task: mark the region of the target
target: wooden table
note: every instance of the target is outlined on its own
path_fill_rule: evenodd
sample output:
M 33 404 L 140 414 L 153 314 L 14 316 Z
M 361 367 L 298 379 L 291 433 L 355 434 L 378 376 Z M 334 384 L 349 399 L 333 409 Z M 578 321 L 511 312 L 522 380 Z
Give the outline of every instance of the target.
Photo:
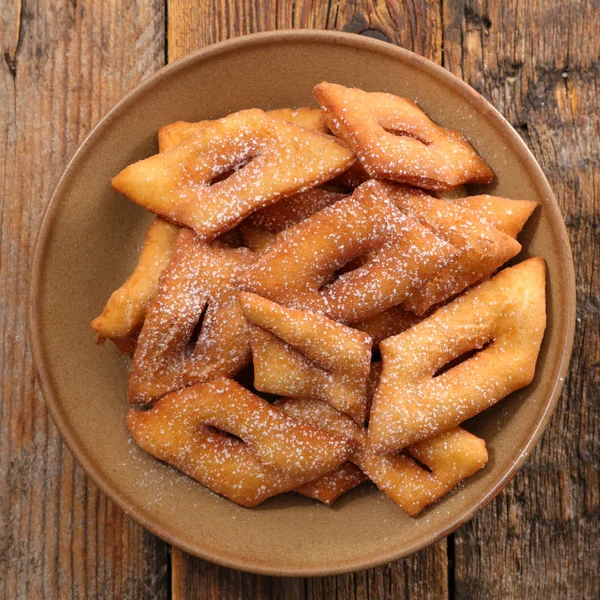
M 1 0 L 0 39 L 4 60 L 0 72 L 1 223 L 0 314 L 0 362 L 3 396 L 0 406 L 0 591 L 4 598 L 277 598 L 292 599 L 459 598 L 597 598 L 600 590 L 598 539 L 600 428 L 597 400 L 600 390 L 600 297 L 599 214 L 600 192 L 600 6 L 596 0 L 445 0 L 237 1 L 147 0 Z M 386 40 L 422 54 L 469 82 L 503 113 L 527 142 L 551 180 L 571 235 L 578 286 L 578 326 L 571 371 L 561 401 L 540 445 L 510 485 L 475 519 L 447 539 L 403 561 L 355 574 L 318 579 L 275 579 L 236 572 L 198 560 L 164 544 L 129 519 L 107 499 L 83 473 L 61 441 L 43 403 L 32 366 L 26 327 L 28 273 L 40 218 L 64 165 L 95 122 L 134 85 L 163 65 L 201 47 L 237 35 L 279 28 L 322 28 L 342 30 Z

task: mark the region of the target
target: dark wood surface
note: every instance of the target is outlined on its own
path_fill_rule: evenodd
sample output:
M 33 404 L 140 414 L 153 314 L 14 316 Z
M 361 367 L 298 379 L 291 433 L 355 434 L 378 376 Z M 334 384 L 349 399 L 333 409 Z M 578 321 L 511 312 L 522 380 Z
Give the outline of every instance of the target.
M 599 527 L 600 385 L 600 143 L 600 6 L 596 0 L 507 1 L 421 0 L 261 1 L 207 0 L 48 0 L 28 1 L 0 0 L 0 40 L 3 62 L 0 68 L 1 227 L 0 282 L 0 367 L 3 397 L 0 406 L 0 594 L 5 598 L 267 598 L 271 599 L 487 598 L 597 598 L 600 587 Z M 318 579 L 277 579 L 250 575 L 214 566 L 163 544 L 121 513 L 86 477 L 59 438 L 43 404 L 31 362 L 26 325 L 28 275 L 36 233 L 45 206 L 65 164 L 89 129 L 122 95 L 163 64 L 216 41 L 251 32 L 293 27 L 338 29 L 387 40 L 424 55 L 466 80 L 499 108 L 522 135 L 551 180 L 571 235 L 578 286 L 578 322 L 571 370 L 559 406 L 540 444 L 511 484 L 471 522 L 438 545 L 393 564 L 355 574 Z

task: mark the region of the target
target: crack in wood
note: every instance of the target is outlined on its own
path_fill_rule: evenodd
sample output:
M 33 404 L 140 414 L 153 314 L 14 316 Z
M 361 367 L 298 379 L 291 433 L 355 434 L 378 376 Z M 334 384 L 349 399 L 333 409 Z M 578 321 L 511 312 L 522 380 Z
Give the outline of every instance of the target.
M 10 73 L 13 78 L 17 77 L 16 76 L 16 56 L 13 58 L 7 51 L 4 55 L 5 62 L 7 65 Z
M 17 69 L 17 58 L 23 37 L 24 23 L 25 14 L 23 10 L 21 0 L 17 0 L 13 6 L 17 14 L 15 21 L 15 25 L 16 29 L 14 35 L 14 43 L 4 52 L 4 59 L 7 66 L 12 77 L 16 79 Z

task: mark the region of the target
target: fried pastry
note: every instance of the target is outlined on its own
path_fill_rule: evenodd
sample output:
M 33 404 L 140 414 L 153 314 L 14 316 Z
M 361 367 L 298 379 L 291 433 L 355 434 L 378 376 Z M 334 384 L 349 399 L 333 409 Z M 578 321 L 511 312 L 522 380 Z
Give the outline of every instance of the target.
M 178 233 L 180 228 L 156 216 L 150 225 L 138 260 L 133 272 L 123 285 L 112 293 L 101 315 L 92 321 L 91 326 L 97 333 L 96 342 L 101 345 L 108 338 L 117 346 L 122 353 L 133 354 L 138 336 L 143 324 L 149 302 L 154 298 L 157 292 L 160 276 L 168 264 L 174 249 Z
M 284 108 L 271 110 L 267 112 L 271 117 L 289 122 L 302 127 L 323 133 L 328 133 L 328 128 L 323 111 L 320 108 L 314 109 L 307 107 L 296 108 L 298 109 Z
M 331 471 L 346 461 L 353 449 L 352 444 L 340 437 L 284 413 L 230 379 L 220 378 L 204 384 L 197 384 L 167 395 L 148 411 L 130 410 L 127 417 L 127 425 L 135 441 L 143 450 L 181 470 L 214 491 L 243 506 L 252 507 L 277 494 L 294 489 Z
M 113 187 L 143 207 L 174 222 L 192 228 L 202 240 L 210 240 L 235 226 L 247 215 L 284 197 L 323 184 L 348 168 L 354 161 L 353 153 L 333 137 L 306 129 L 269 116 L 259 109 L 252 109 L 235 113 L 208 125 L 169 150 L 130 165 L 113 178 Z M 215 180 L 233 169 L 233 173 L 223 180 Z
M 354 324 L 353 327 L 366 333 L 373 338 L 373 347 L 377 348 L 382 340 L 402 332 L 411 327 L 422 320 L 422 317 L 418 316 L 412 312 L 406 310 L 399 306 L 395 306 L 386 310 L 360 322 Z
M 542 258 L 532 258 L 502 271 L 493 278 L 473 288 L 420 323 L 400 334 L 380 343 L 383 366 L 382 377 L 374 399 L 369 422 L 369 442 L 375 453 L 388 454 L 447 431 L 491 406 L 512 392 L 526 386 L 532 381 L 546 322 L 545 301 L 545 266 Z M 472 356 L 442 373 L 443 366 L 473 350 L 480 350 Z
M 458 206 L 468 209 L 479 217 L 486 220 L 499 230 L 514 238 L 519 234 L 523 227 L 538 205 L 536 202 L 525 200 L 514 200 L 496 196 L 486 195 L 479 195 L 453 199 L 452 203 Z
M 354 463 L 347 461 L 336 469 L 320 478 L 308 483 L 294 491 L 320 501 L 328 505 L 332 504 L 341 496 L 368 479 Z M 371 363 L 367 385 L 367 414 L 369 413 L 372 400 L 381 375 L 381 361 Z M 356 440 L 362 445 L 364 437 L 353 438 L 354 432 L 359 430 L 351 426 L 346 432 L 342 432 L 345 436 Z M 310 418 L 313 409 L 318 408 L 322 402 L 318 400 L 313 403 L 308 401 L 307 408 Z M 301 413 L 297 416 L 303 418 Z M 300 401 L 287 399 L 294 402 Z M 319 424 L 315 420 L 314 424 Z
M 179 234 L 174 254 L 161 280 L 157 296 L 150 304 L 135 352 L 129 380 L 128 396 L 132 403 L 150 403 L 169 392 L 194 383 L 207 381 L 221 375 L 234 375 L 251 360 L 247 325 L 237 301 L 237 291 L 233 279 L 253 262 L 255 256 L 246 248 L 233 249 L 200 241 L 190 229 L 182 229 Z
M 488 456 L 484 441 L 459 427 L 433 438 L 408 447 L 405 452 L 386 456 L 377 455 L 368 447 L 366 430 L 356 425 L 352 420 L 321 401 L 302 398 L 284 398 L 274 402 L 277 407 L 287 413 L 347 439 L 355 445 L 356 449 L 350 460 L 405 512 L 414 518 L 427 506 L 433 503 L 451 490 L 460 482 L 485 466 Z M 333 472 L 312 483 L 313 488 L 318 488 L 321 496 L 326 498 L 333 497 L 338 490 L 333 486 L 325 491 L 328 483 L 342 476 L 339 472 L 343 465 Z
M 338 176 L 330 182 L 333 185 L 340 186 L 346 188 L 355 188 L 367 181 L 371 178 L 359 161 L 357 161 L 353 164 L 345 172 Z
M 273 244 L 276 238 L 276 234 L 266 229 L 254 225 L 248 222 L 247 218 L 235 229 L 239 229 L 242 239 L 243 245 L 251 250 L 256 254 L 261 254 L 267 251 Z
M 138 336 L 144 322 L 148 305 L 157 295 L 159 281 L 171 258 L 180 227 L 156 216 L 149 226 L 140 256 L 132 274 L 123 285 L 112 293 L 101 315 L 92 321 L 91 326 L 97 333 L 96 342 L 101 345 L 109 338 L 123 354 L 134 355 Z M 236 228 L 224 233 L 211 243 L 216 246 L 237 248 L 242 244 Z
M 320 188 L 315 188 L 283 199 L 278 202 L 256 212 L 249 216 L 247 222 L 272 232 L 277 233 L 297 224 L 318 211 L 331 205 L 345 197 L 344 194 L 325 190 Z
M 331 472 L 315 480 L 305 484 L 293 490 L 305 496 L 319 501 L 329 506 L 331 506 L 340 496 L 353 489 L 368 479 L 367 477 L 354 463 L 347 461 Z
M 288 228 L 300 222 L 309 216 L 343 198 L 344 194 L 329 191 L 319 188 L 315 188 L 281 200 L 276 203 L 254 213 L 241 223 L 239 227 L 244 244 L 253 251 L 260 254 L 267 250 L 275 242 L 275 234 Z
M 157 136 L 158 140 L 159 154 L 172 149 L 188 137 L 198 132 L 214 122 L 213 120 L 208 119 L 195 122 L 188 122 L 180 120 L 166 125 L 159 128 Z
M 393 203 L 404 213 L 430 229 L 438 236 L 458 249 L 460 253 L 455 260 L 417 290 L 403 303 L 403 308 L 422 316 L 433 306 L 443 302 L 459 293 L 468 287 L 488 277 L 507 261 L 520 252 L 521 246 L 517 241 L 462 206 L 441 200 L 414 188 L 405 185 L 386 183 L 384 184 Z
M 389 179 L 433 190 L 443 190 L 467 183 L 491 183 L 494 174 L 461 133 L 443 128 L 434 123 L 413 101 L 385 93 L 370 93 L 354 88 L 324 82 L 313 88 L 314 95 L 325 112 L 327 123 L 333 133 L 347 142 L 353 149 L 358 159 L 369 175 L 374 178 Z
M 380 380 L 382 369 L 382 365 L 381 361 L 375 361 L 371 363 L 370 368 L 367 386 L 367 414 L 370 414 L 371 407 L 374 396 Z
M 311 109 L 307 107 L 296 109 L 285 108 L 267 111 L 267 114 L 274 118 L 286 121 L 299 126 L 327 134 L 328 128 L 325 122 L 323 111 L 319 109 Z M 197 122 L 177 121 L 159 128 L 158 134 L 159 152 L 163 152 L 170 149 L 178 144 L 187 137 L 196 133 L 215 121 L 209 120 L 204 120 Z
M 353 463 L 349 460 L 330 473 L 301 487 L 295 491 L 329 505 L 333 504 L 338 498 L 369 478 Z M 299 408 L 298 418 L 306 418 L 310 421 L 313 412 L 318 416 L 322 401 L 316 401 L 293 399 L 287 399 L 280 399 L 275 403 L 282 402 L 284 407 L 287 402 L 291 402 Z M 367 415 L 370 411 L 370 406 L 381 375 L 381 361 L 371 363 L 367 385 Z M 354 434 L 361 429 L 352 426 L 340 433 L 346 437 L 355 440 L 355 444 L 362 445 L 365 438 Z M 318 419 L 314 419 L 313 423 L 318 425 Z M 339 411 L 329 412 L 334 415 Z M 293 407 L 290 414 L 294 414 Z M 301 414 L 306 411 L 306 415 Z M 347 422 L 342 419 L 342 423 Z
M 455 187 L 448 190 L 439 190 L 432 193 L 437 197 L 444 200 L 453 200 L 462 198 L 468 196 L 468 191 L 465 185 L 460 185 Z
M 253 326 L 250 335 L 255 378 L 254 385 L 257 390 L 279 395 L 299 395 L 325 400 L 339 410 L 348 414 L 361 426 L 365 422 L 367 406 L 367 385 L 371 356 L 371 339 L 368 335 L 319 315 L 286 308 L 252 293 L 240 293 L 239 301 L 244 315 Z
M 517 236 L 537 206 L 536 202 L 524 200 L 514 200 L 496 196 L 484 195 L 464 197 L 457 195 L 451 202 L 467 209 L 479 219 L 486 221 L 497 229 L 513 238 Z M 373 348 L 377 348 L 380 342 L 384 339 L 400 333 L 422 320 L 418 315 L 398 306 L 382 312 L 353 326 L 369 334 L 373 339 Z M 414 190 L 418 194 L 425 193 L 419 190 Z
M 276 494 L 292 491 L 328 504 L 368 479 L 412 517 L 487 464 L 485 442 L 457 425 L 532 381 L 545 326 L 545 265 L 539 257 L 493 274 L 522 249 L 516 238 L 537 204 L 488 195 L 468 196 L 467 183 L 491 183 L 494 174 L 462 134 L 436 125 L 414 102 L 387 93 L 371 93 L 324 82 L 313 89 L 322 109 L 243 110 L 218 120 L 172 123 L 158 130 L 159 154 L 130 165 L 113 178 L 113 187 L 157 216 L 150 226 L 139 260 L 130 278 L 112 294 L 101 315 L 92 322 L 99 344 L 109 337 L 123 352 L 134 353 L 127 397 L 132 403 L 153 405 L 147 410 L 130 409 L 126 422 L 138 446 L 238 504 L 251 507 Z M 379 348 L 382 360 L 373 363 L 373 347 Z
M 248 270 L 240 282 L 241 287 L 286 306 L 321 313 L 334 320 L 349 323 L 361 321 L 402 302 L 413 292 L 433 277 L 456 257 L 457 251 L 429 230 L 403 214 L 389 201 L 385 186 L 379 182 L 369 181 L 355 190 L 353 194 L 318 212 L 278 235 L 276 241 Z M 332 276 L 351 261 L 369 254 L 370 258 L 358 268 L 342 274 L 332 282 Z
M 454 488 L 462 481 L 471 476 L 484 467 L 488 459 L 488 454 L 484 440 L 459 427 L 457 427 L 434 437 L 409 446 L 404 453 L 382 456 L 369 451 L 361 454 L 360 465 L 363 472 L 377 485 L 378 489 L 387 495 L 410 516 L 415 517 L 427 506 L 435 502 Z

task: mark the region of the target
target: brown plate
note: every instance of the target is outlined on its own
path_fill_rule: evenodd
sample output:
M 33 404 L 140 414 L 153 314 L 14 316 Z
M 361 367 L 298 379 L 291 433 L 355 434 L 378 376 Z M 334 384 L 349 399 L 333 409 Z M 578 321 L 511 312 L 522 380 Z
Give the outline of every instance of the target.
M 468 520 L 505 486 L 528 455 L 547 424 L 562 387 L 571 352 L 575 315 L 574 271 L 565 226 L 546 178 L 519 136 L 490 104 L 464 83 L 435 64 L 393 45 L 354 35 L 312 31 L 289 31 L 253 35 L 217 44 L 163 68 L 125 97 L 93 130 L 69 164 L 52 198 L 39 236 L 32 276 L 30 332 L 39 378 L 51 414 L 72 452 L 97 485 L 130 516 L 165 540 L 195 555 L 227 566 L 260 573 L 280 575 L 324 575 L 367 568 L 403 557 L 440 539 Z M 201 485 L 140 451 L 130 440 L 125 424 L 128 362 L 109 344 L 97 348 L 89 322 L 100 312 L 111 291 L 120 285 L 133 267 L 150 215 L 110 188 L 110 178 L 128 164 L 157 151 L 156 132 L 160 126 L 178 119 L 195 120 L 219 117 L 247 107 L 273 108 L 314 104 L 310 89 L 322 79 L 374 91 L 387 91 L 415 99 L 437 123 L 464 131 L 498 177 L 487 190 L 509 197 L 536 200 L 542 204 L 522 234 L 523 256 L 542 255 L 548 264 L 548 325 L 534 382 L 470 422 L 467 427 L 486 440 L 491 456 L 486 468 L 415 520 L 408 517 L 394 503 L 369 485 L 359 487 L 329 508 L 294 494 L 274 498 L 255 509 L 244 509 L 208 491 Z

